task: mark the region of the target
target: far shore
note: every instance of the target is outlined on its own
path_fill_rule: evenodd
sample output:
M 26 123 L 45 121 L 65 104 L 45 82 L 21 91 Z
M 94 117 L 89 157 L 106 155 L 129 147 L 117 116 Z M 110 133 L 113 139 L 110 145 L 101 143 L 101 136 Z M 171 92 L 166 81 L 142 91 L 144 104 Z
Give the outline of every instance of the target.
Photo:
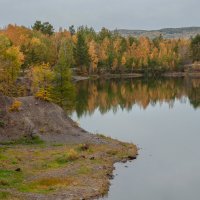
M 159 75 L 155 75 L 149 74 L 146 75 L 142 73 L 133 73 L 115 74 L 105 74 L 97 75 L 83 76 L 79 76 L 75 75 L 72 77 L 75 82 L 80 81 L 91 79 L 108 79 L 121 78 L 126 79 L 134 78 L 151 77 L 166 77 L 170 78 L 181 77 L 200 78 L 200 72 L 166 72 Z

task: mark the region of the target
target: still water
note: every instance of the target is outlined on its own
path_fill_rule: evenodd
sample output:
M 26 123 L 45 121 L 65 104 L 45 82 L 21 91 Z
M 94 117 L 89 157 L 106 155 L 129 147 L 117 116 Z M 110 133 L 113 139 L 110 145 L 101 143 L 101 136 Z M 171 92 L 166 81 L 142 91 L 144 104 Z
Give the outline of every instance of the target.
M 151 80 L 135 79 L 133 80 L 113 80 L 85 81 L 77 84 L 77 96 L 76 105 L 72 114 L 72 118 L 80 123 L 81 127 L 93 133 L 101 133 L 123 141 L 136 143 L 140 149 L 138 158 L 133 162 L 122 164 L 116 164 L 115 177 L 111 182 L 110 190 L 107 197 L 103 198 L 105 200 L 200 200 L 200 79 L 173 79 Z

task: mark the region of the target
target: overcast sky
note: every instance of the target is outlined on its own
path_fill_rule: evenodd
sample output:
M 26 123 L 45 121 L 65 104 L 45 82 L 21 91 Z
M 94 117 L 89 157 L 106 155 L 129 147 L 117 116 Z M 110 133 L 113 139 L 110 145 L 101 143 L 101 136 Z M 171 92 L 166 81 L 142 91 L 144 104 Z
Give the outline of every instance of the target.
M 102 27 L 106 27 L 110 29 L 120 28 L 133 29 L 158 29 L 166 27 L 200 26 L 200 0 L 0 0 L 0 28 L 10 23 L 15 23 L 19 25 L 31 26 L 36 20 L 48 21 L 57 28 L 61 27 L 67 27 L 73 24 L 76 26 L 83 25 L 93 26 L 97 31 Z

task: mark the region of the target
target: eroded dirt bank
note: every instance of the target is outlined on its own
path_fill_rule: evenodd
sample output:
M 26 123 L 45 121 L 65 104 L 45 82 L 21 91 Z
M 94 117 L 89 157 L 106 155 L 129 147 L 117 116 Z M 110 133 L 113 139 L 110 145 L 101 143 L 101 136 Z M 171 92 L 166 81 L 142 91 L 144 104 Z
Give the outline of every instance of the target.
M 30 137 L 38 136 L 46 142 L 59 143 L 77 143 L 84 142 L 97 143 L 101 142 L 97 137 L 93 135 L 88 133 L 79 127 L 76 123 L 72 121 L 60 107 L 52 103 L 47 102 L 38 100 L 32 96 L 28 97 L 25 97 L 14 99 L 22 103 L 20 107 L 19 106 L 19 111 L 9 112 L 9 108 L 11 107 L 14 100 L 10 98 L 4 96 L 0 96 L 1 120 L 3 124 L 0 128 L 0 140 L 1 142 L 18 139 L 24 136 L 32 136 Z
M 135 145 L 121 142 L 99 135 L 93 135 L 80 128 L 77 124 L 70 119 L 60 107 L 54 104 L 37 100 L 33 96 L 16 99 L 22 103 L 18 111 L 10 112 L 8 111 L 13 102 L 13 99 L 0 95 L 0 102 L 1 116 L 0 139 L 0 199 L 4 199 L 51 200 L 61 199 L 64 200 L 89 199 L 94 199 L 104 194 L 106 194 L 109 188 L 109 179 L 112 178 L 113 164 L 117 162 L 135 159 L 137 154 L 137 149 Z

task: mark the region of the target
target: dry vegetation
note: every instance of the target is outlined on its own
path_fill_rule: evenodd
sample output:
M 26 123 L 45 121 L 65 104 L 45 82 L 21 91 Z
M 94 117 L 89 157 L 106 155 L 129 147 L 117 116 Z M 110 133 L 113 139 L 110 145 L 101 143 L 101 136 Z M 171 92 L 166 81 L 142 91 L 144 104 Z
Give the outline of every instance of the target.
M 131 144 L 122 143 L 102 136 L 97 136 L 100 137 L 108 143 L 103 144 L 99 144 L 55 145 L 50 145 L 38 143 L 37 141 L 32 145 L 24 143 L 22 145 L 18 143 L 10 145 L 2 145 L 0 148 L 0 199 L 29 199 L 53 199 L 91 199 L 104 194 L 107 193 L 109 185 L 109 180 L 112 176 L 113 164 L 118 161 L 124 161 L 136 158 L 137 150 L 135 146 Z

